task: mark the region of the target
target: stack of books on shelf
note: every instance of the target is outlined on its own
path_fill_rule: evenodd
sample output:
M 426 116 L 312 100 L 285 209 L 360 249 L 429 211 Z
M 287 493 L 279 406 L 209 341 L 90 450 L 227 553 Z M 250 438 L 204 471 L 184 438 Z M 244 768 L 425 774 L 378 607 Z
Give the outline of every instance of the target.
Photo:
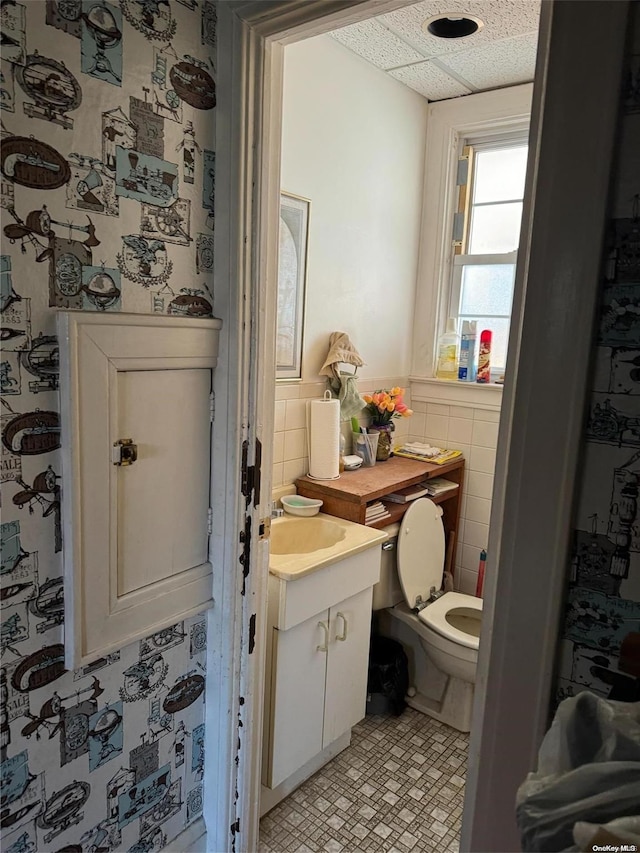
M 429 495 L 428 487 L 428 483 L 421 483 L 403 488 L 396 491 L 385 496 L 385 499 L 395 503 L 404 504 L 417 498 L 424 497 Z
M 437 477 L 420 483 L 400 489 L 385 496 L 385 500 L 401 504 L 406 503 L 421 497 L 433 497 L 459 488 L 458 484 L 441 477 Z
M 429 496 L 435 496 L 440 495 L 446 492 L 455 490 L 459 488 L 459 484 L 441 477 L 437 477 L 429 480 L 422 484 L 420 484 L 426 486 Z
M 371 524 L 380 520 L 390 517 L 390 514 L 382 502 L 376 501 L 366 506 L 365 517 L 365 524 Z

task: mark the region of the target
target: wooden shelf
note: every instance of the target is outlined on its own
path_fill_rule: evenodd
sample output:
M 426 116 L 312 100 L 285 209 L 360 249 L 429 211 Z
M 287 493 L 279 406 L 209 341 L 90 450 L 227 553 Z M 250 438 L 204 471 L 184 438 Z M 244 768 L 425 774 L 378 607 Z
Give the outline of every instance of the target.
M 322 511 L 365 525 L 366 504 L 382 499 L 389 513 L 388 517 L 372 522 L 368 526 L 379 529 L 400 520 L 412 502 L 400 504 L 384 500 L 385 496 L 399 489 L 436 477 L 444 476 L 458 484 L 458 488 L 432 497 L 434 503 L 443 505 L 445 530 L 457 531 L 464 474 L 464 458 L 458 458 L 444 465 L 440 465 L 397 457 L 392 457 L 386 461 L 373 466 L 343 473 L 338 480 L 324 481 L 313 480 L 307 476 L 297 479 L 296 486 L 298 493 L 307 497 L 323 500 Z

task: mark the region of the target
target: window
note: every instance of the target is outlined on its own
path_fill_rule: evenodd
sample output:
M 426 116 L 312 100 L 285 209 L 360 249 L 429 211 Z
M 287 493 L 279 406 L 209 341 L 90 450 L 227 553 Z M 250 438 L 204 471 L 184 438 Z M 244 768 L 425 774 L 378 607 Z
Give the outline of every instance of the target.
M 434 378 L 438 338 L 445 329 L 448 317 L 459 317 L 462 271 L 458 272 L 457 296 L 452 297 L 454 260 L 470 252 L 469 234 L 465 232 L 464 213 L 462 217 L 462 230 L 456 236 L 461 242 L 455 255 L 452 246 L 452 225 L 454 213 L 459 209 L 460 188 L 457 184 L 458 160 L 465 145 L 471 145 L 476 153 L 525 146 L 528 140 L 533 85 L 527 84 L 432 103 L 428 108 L 421 245 L 417 280 L 411 370 L 412 383 L 429 382 Z M 412 385 L 412 394 L 427 396 L 435 393 L 459 400 L 488 396 L 479 388 L 472 389 L 472 383 L 439 383 L 439 387 Z M 468 199 L 466 229 L 469 233 L 472 216 L 473 186 L 469 183 L 463 199 Z M 472 308 L 477 319 L 493 314 L 494 310 Z M 483 199 L 485 203 L 512 200 L 504 192 L 499 198 Z M 494 385 L 489 396 L 500 397 L 499 389 Z M 486 261 L 486 252 L 477 252 Z M 496 254 L 504 255 L 501 248 Z
M 457 318 L 459 334 L 464 320 L 476 320 L 478 340 L 483 329 L 489 329 L 493 332 L 491 357 L 492 379 L 503 373 L 505 369 L 516 262 L 522 213 L 528 147 L 523 138 L 513 140 L 467 143 L 459 160 L 457 183 L 459 187 L 458 211 L 454 219 L 452 280 L 449 305 L 450 316 Z

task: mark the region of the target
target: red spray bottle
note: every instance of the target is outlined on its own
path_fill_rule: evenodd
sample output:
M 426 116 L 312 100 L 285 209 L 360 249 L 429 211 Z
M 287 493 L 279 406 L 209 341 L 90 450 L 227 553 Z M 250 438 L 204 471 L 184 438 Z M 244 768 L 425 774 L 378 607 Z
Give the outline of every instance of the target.
M 492 332 L 489 330 L 482 330 L 480 337 L 477 378 L 475 380 L 479 383 L 490 383 L 490 360 L 492 337 Z

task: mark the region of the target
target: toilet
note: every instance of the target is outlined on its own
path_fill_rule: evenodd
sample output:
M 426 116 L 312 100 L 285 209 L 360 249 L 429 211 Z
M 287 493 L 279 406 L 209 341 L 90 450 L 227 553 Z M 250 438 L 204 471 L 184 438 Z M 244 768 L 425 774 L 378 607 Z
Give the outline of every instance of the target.
M 400 522 L 385 529 L 390 538 L 383 546 L 380 580 L 373 589 L 373 608 L 379 633 L 397 640 L 403 645 L 409 661 L 409 689 L 406 701 L 412 707 L 463 732 L 470 730 L 482 610 L 482 599 L 456 592 L 442 592 L 445 549 L 445 540 L 441 508 L 425 497 L 413 501 Z

